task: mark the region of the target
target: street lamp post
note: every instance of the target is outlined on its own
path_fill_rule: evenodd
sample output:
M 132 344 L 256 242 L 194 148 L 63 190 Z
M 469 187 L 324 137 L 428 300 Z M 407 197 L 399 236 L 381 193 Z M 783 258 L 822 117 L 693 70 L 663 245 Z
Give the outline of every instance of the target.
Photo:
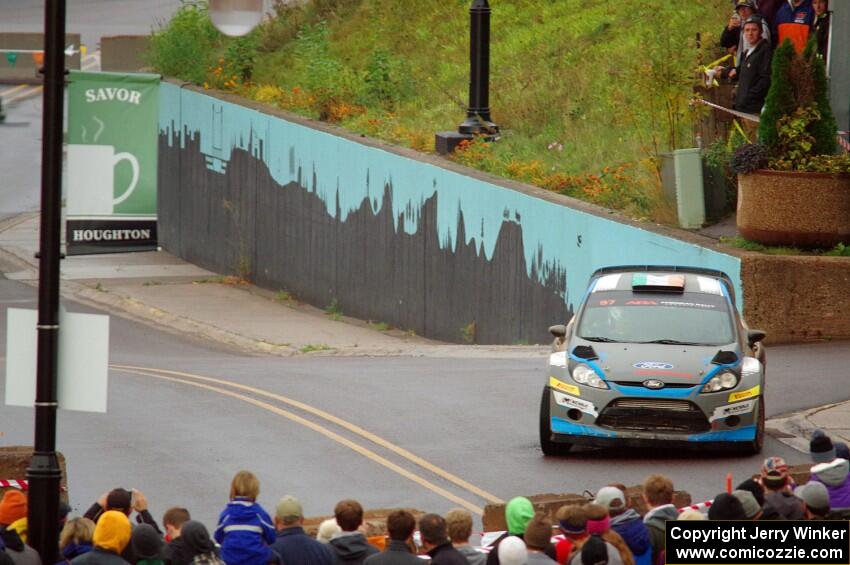
M 57 391 L 59 319 L 59 281 L 63 123 L 65 17 L 66 13 L 66 0 L 47 0 L 45 8 L 45 52 L 42 139 L 40 240 L 39 249 L 39 283 L 37 337 L 37 374 L 35 408 L 34 452 L 26 474 L 29 482 L 28 508 L 29 544 L 40 553 L 42 563 L 55 563 L 57 559 L 59 524 L 58 519 L 61 473 L 56 450 Z
M 469 101 L 466 120 L 459 126 L 457 132 L 440 132 L 436 134 L 435 144 L 437 152 L 441 154 L 451 153 L 462 140 L 473 140 L 477 136 L 482 136 L 488 141 L 498 140 L 499 126 L 492 122 L 490 115 L 489 100 L 490 21 L 491 9 L 487 0 L 473 0 L 470 9 L 470 68 Z

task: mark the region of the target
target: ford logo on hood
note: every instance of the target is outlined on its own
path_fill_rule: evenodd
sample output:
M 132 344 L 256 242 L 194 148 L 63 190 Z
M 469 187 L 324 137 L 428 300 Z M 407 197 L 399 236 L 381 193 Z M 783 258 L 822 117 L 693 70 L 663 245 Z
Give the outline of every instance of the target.
M 660 362 L 640 362 L 635 364 L 632 366 L 639 369 L 658 370 L 669 370 L 674 368 L 674 365 L 668 363 Z
M 649 379 L 642 383 L 646 388 L 653 389 L 661 389 L 666 385 L 662 381 L 654 379 Z

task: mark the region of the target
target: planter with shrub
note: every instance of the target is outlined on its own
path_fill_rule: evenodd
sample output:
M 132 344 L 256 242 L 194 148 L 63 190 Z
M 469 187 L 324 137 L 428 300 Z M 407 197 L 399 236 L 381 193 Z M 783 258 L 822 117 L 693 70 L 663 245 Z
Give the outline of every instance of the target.
M 836 154 L 836 123 L 829 105 L 825 71 L 822 60 L 817 57 L 814 42 L 810 43 L 802 55 L 798 55 L 787 40 L 774 54 L 771 86 L 761 118 L 758 144 L 748 144 L 739 148 L 733 157 L 732 168 L 738 175 L 737 227 L 740 234 L 747 239 L 768 245 L 786 245 L 802 247 L 832 247 L 839 243 L 850 241 L 850 154 Z

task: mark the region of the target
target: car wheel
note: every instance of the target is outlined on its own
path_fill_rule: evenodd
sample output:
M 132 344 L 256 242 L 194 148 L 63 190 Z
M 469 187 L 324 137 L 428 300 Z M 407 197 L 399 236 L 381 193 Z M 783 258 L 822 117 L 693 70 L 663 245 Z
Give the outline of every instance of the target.
M 540 444 L 543 454 L 547 456 L 553 456 L 564 455 L 569 452 L 572 444 L 553 442 L 551 438 L 550 415 L 550 392 L 548 387 L 544 387 L 541 401 L 539 421 Z
M 760 454 L 764 446 L 765 426 L 765 415 L 764 396 L 762 396 L 758 399 L 759 403 L 756 427 L 756 434 L 754 439 L 746 444 L 746 453 L 752 455 Z

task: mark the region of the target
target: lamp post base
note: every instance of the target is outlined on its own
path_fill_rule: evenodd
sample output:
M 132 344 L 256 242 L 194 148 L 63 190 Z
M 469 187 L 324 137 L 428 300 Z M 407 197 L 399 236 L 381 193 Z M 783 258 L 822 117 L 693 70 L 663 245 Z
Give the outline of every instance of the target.
M 480 139 L 490 143 L 499 139 L 499 134 L 487 135 L 476 135 L 454 131 L 448 131 L 446 132 L 439 132 L 435 134 L 435 149 L 437 154 L 442 155 L 447 155 L 454 152 L 458 146 L 463 141 L 471 141 L 475 139 Z

